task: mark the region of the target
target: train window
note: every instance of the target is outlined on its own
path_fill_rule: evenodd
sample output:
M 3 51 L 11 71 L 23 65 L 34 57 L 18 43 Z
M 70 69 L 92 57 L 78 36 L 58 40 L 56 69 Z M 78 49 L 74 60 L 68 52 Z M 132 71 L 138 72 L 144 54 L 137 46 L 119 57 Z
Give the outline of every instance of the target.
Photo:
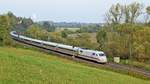
M 84 51 L 80 50 L 80 54 L 81 53 Z
M 105 54 L 99 54 L 99 56 L 105 56 Z
M 95 55 L 95 53 L 92 54 Z

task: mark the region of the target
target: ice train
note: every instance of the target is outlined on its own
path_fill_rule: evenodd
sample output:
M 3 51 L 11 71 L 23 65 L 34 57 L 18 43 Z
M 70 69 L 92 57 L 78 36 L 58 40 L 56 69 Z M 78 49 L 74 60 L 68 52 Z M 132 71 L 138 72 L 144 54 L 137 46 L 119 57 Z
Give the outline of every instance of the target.
M 28 43 L 26 42 L 30 43 L 34 43 L 35 45 L 39 45 L 39 46 L 47 48 L 51 48 L 51 50 L 54 50 L 62 53 L 66 53 L 76 57 L 77 56 L 82 58 L 87 59 L 101 63 L 107 63 L 107 58 L 104 52 L 100 51 L 85 49 L 78 47 L 76 47 L 68 45 L 61 44 L 59 43 L 51 42 L 40 40 L 35 39 L 31 38 L 21 35 L 17 34 L 16 31 L 11 31 L 10 33 L 13 39 L 25 42 Z

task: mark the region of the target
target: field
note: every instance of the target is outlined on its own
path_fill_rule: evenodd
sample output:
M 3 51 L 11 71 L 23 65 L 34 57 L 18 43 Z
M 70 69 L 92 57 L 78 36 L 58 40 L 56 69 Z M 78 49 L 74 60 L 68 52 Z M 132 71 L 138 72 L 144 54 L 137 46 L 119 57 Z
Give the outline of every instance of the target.
M 56 31 L 64 31 L 62 30 L 67 29 L 71 31 L 75 31 L 81 29 L 79 28 L 66 28 L 60 27 L 62 28 L 56 28 Z
M 96 35 L 96 33 L 77 33 L 73 34 L 69 34 L 70 37 L 77 37 L 77 35 L 81 35 L 86 34 L 90 36 L 90 38 L 91 42 L 96 43 L 97 43 Z M 97 45 L 98 45 L 99 44 L 97 44 Z
M 150 84 L 150 81 L 144 80 L 126 75 L 121 74 L 109 71 L 98 69 L 83 65 L 79 63 L 73 62 L 69 60 L 60 58 L 56 56 L 47 54 L 41 52 L 30 50 L 18 48 L 4 47 L 0 47 L 0 84 Z

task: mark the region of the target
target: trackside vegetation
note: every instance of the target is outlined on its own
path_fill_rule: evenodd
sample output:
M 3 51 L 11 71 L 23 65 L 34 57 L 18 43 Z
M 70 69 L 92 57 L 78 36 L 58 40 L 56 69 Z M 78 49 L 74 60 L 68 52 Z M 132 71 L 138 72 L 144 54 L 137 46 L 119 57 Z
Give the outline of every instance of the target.
M 104 70 L 93 68 L 79 64 L 79 63 L 74 62 L 54 56 L 46 54 L 32 50 L 28 50 L 19 48 L 3 47 L 0 47 L 0 84 L 149 84 L 150 82 L 150 81 L 132 77 L 130 76 L 117 73 L 105 70 Z

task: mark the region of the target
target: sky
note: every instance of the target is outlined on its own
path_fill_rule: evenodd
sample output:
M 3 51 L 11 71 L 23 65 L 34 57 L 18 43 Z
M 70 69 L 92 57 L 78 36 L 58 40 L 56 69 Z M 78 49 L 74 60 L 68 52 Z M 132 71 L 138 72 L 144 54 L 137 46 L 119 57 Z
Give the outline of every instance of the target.
M 92 23 L 99 23 L 104 21 L 104 16 L 105 14 L 111 6 L 113 4 L 118 3 L 125 4 L 129 4 L 135 2 L 135 1 L 140 3 L 144 4 L 145 7 L 149 5 L 150 5 L 150 0 L 0 0 L 0 14 L 3 14 L 8 12 L 9 11 L 13 12 L 16 16 L 26 17 L 30 17 L 35 21 L 42 21 L 44 20 L 58 22 L 75 22 Z

